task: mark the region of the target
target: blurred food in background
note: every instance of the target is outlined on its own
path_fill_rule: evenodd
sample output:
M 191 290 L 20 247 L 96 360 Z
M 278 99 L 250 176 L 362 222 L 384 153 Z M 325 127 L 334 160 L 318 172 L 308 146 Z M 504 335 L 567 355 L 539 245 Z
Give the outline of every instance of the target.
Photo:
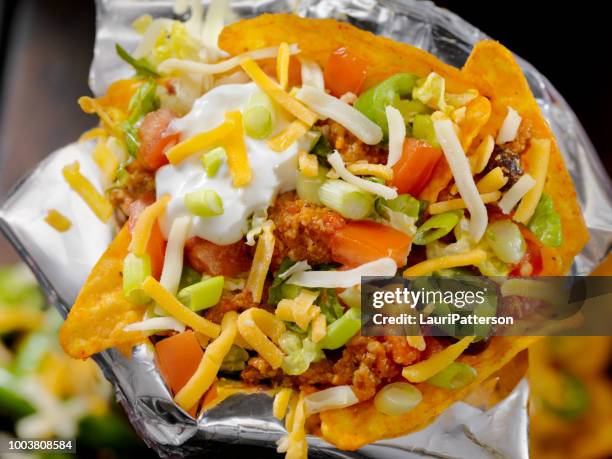
M 612 457 L 612 337 L 548 337 L 530 349 L 529 376 L 531 389 L 530 428 L 532 457 L 536 459 L 570 458 L 577 459 L 595 459 Z
M 154 456 L 135 435 L 114 400 L 111 386 L 93 361 L 80 361 L 71 359 L 65 355 L 58 342 L 58 330 L 62 320 L 56 310 L 47 306 L 45 300 L 30 271 L 23 265 L 8 267 L 0 267 L 0 437 L 39 439 L 76 439 L 78 457 L 120 458 Z M 65 456 L 54 454 L 31 456 L 60 458 Z

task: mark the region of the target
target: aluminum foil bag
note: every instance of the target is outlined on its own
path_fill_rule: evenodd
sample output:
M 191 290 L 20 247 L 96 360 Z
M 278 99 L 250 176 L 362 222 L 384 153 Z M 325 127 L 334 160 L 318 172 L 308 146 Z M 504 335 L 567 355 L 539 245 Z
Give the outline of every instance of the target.
M 52 304 L 66 315 L 87 275 L 112 238 L 112 226 L 101 223 L 63 180 L 61 167 L 78 159 L 83 173 L 101 190 L 103 183 L 91 158 L 93 142 L 70 145 L 53 153 L 13 189 L 0 210 L 0 227 L 34 272 Z M 219 450 L 219 444 L 212 441 L 252 444 L 273 447 L 276 440 L 285 433 L 283 426 L 271 415 L 272 397 L 265 393 L 233 395 L 195 421 L 176 406 L 156 367 L 151 346 L 141 345 L 135 349 L 131 360 L 112 350 L 101 353 L 94 358 L 115 387 L 117 396 L 142 438 L 162 456 L 181 456 Z M 319 438 L 308 438 L 312 455 L 344 458 L 379 457 L 413 457 L 474 458 L 487 457 L 528 458 L 527 421 L 528 385 L 523 380 L 504 401 L 487 412 L 458 401 L 424 430 L 399 438 L 377 442 L 354 452 L 339 451 Z M 462 66 L 475 42 L 489 37 L 455 15 L 426 1 L 406 0 L 304 0 L 296 4 L 287 0 L 239 1 L 230 2 L 235 19 L 255 16 L 264 12 L 293 12 L 310 17 L 333 17 L 427 50 L 452 65 Z M 603 258 L 612 244 L 612 187 L 592 145 L 572 110 L 547 79 L 528 63 L 520 60 L 536 98 L 556 135 L 575 183 L 592 239 L 574 263 L 573 274 L 585 274 Z M 173 1 L 99 0 L 95 53 L 90 75 L 90 86 L 95 95 L 101 95 L 112 81 L 129 75 L 132 71 L 116 57 L 114 46 L 116 41 L 130 51 L 138 38 L 129 25 L 144 12 L 156 16 L 173 16 Z M 56 208 L 71 219 L 73 226 L 68 233 L 57 233 L 42 220 L 50 208 Z

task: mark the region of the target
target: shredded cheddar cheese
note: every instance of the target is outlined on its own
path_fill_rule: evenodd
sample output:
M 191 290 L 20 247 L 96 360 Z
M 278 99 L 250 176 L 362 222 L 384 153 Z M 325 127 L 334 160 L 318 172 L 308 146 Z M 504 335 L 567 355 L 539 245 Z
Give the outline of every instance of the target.
M 465 209 L 466 205 L 462 198 L 453 199 L 445 201 L 441 201 L 431 204 L 428 209 L 429 213 L 433 215 L 442 213 L 447 212 L 452 210 Z M 498 191 L 488 193 L 482 194 L 480 196 L 484 204 L 486 204 L 498 201 L 502 194 Z
M 282 299 L 278 304 L 275 313 L 280 320 L 295 322 L 302 330 L 306 330 L 312 321 L 320 314 L 320 309 L 313 304 L 319 293 L 309 290 L 303 289 L 295 299 Z
M 97 128 L 93 128 L 86 131 L 79 137 L 78 142 L 80 143 L 96 138 L 100 137 L 104 138 L 108 136 L 108 132 L 104 129 L 100 127 L 95 127 Z
M 213 129 L 196 135 L 171 147 L 165 154 L 171 164 L 177 164 L 196 153 L 212 149 L 224 140 L 228 136 L 234 132 L 235 126 L 230 122 L 225 122 Z
M 321 312 L 312 322 L 311 335 L 311 339 L 313 343 L 317 343 L 322 340 L 325 336 L 327 331 L 327 324 L 325 316 Z
M 281 388 L 276 394 L 273 403 L 273 414 L 276 419 L 281 420 L 285 417 L 293 392 L 292 388 Z
M 143 256 L 146 252 L 147 246 L 153 226 L 157 220 L 159 216 L 161 216 L 165 210 L 167 205 L 170 200 L 170 196 L 166 195 L 146 208 L 140 215 L 134 227 L 132 238 L 130 245 L 130 251 L 139 256 Z
M 290 54 L 290 47 L 286 42 L 282 42 L 279 47 L 277 58 L 277 65 L 276 67 L 277 77 L 279 84 L 283 90 L 287 90 L 289 76 Z
M 69 185 L 86 203 L 100 220 L 104 222 L 108 221 L 112 215 L 113 209 L 111 204 L 103 195 L 99 193 L 90 181 L 80 173 L 80 164 L 76 161 L 62 169 L 63 176 Z
M 281 152 L 287 149 L 307 132 L 310 127 L 300 120 L 295 120 L 282 131 L 267 141 L 269 147 L 276 152 Z
M 208 320 L 194 312 L 185 306 L 158 282 L 153 277 L 149 276 L 143 283 L 143 291 L 149 296 L 167 313 L 179 321 L 190 327 L 195 331 L 207 336 L 214 338 L 219 337 L 220 329 L 219 325 Z
M 423 276 L 439 270 L 464 266 L 478 265 L 487 259 L 487 253 L 481 249 L 474 249 L 462 254 L 450 255 L 427 260 L 416 264 L 406 269 L 403 273 L 404 277 Z
M 489 161 L 494 149 L 495 145 L 494 139 L 491 135 L 487 135 L 481 142 L 477 148 L 475 154 L 470 157 L 472 169 L 472 173 L 475 174 L 481 173 L 485 168 Z
M 264 224 L 263 231 L 258 240 L 250 272 L 246 282 L 245 289 L 250 291 L 254 302 L 258 304 L 261 300 L 265 281 L 273 255 L 275 243 L 275 238 L 273 233 L 274 225 L 270 220 Z
M 240 334 L 259 355 L 263 358 L 275 369 L 281 366 L 284 356 L 283 352 L 275 344 L 278 340 L 285 329 L 284 323 L 278 319 L 271 313 L 260 308 L 252 307 L 241 313 L 238 319 L 238 330 Z
M 409 345 L 414 348 L 420 351 L 424 351 L 426 348 L 426 343 L 423 336 L 419 335 L 417 336 L 407 336 L 406 339 Z
M 530 148 L 526 155 L 528 158 L 532 158 L 532 162 L 530 165 L 530 174 L 535 180 L 535 184 L 525 195 L 518 206 L 513 218 L 517 222 L 527 224 L 531 218 L 541 197 L 546 179 L 550 156 L 551 144 L 550 140 L 546 139 L 532 139 Z
M 413 383 L 420 383 L 425 381 L 441 371 L 457 359 L 464 352 L 475 337 L 471 336 L 466 336 L 456 343 L 449 346 L 443 350 L 435 354 L 428 359 L 406 367 L 402 371 L 402 376 L 409 381 Z
M 250 58 L 245 58 L 240 64 L 243 69 L 252 80 L 259 86 L 261 90 L 265 92 L 282 107 L 297 118 L 302 121 L 308 126 L 312 126 L 317 119 L 317 115 L 305 106 L 294 97 L 290 96 L 279 84 L 270 79 L 255 61 Z
M 96 114 L 99 118 L 104 128 L 111 132 L 119 138 L 121 138 L 122 134 L 119 124 L 124 120 L 125 116 L 119 109 L 114 109 L 111 107 L 105 107 L 96 99 L 86 96 L 78 98 L 78 104 L 85 113 L 90 114 Z
M 482 178 L 478 181 L 476 185 L 478 190 L 481 194 L 485 194 L 497 191 L 501 189 L 508 181 L 508 177 L 504 176 L 502 169 L 499 166 L 493 169 Z
M 301 150 L 298 155 L 298 166 L 300 171 L 304 176 L 309 177 L 316 177 L 318 173 L 318 160 L 316 155 L 307 153 L 305 150 Z
M 191 409 L 211 386 L 214 382 L 223 360 L 229 351 L 234 341 L 237 331 L 237 320 L 238 314 L 234 311 L 230 311 L 224 314 L 221 326 L 221 334 L 207 346 L 197 369 L 182 389 L 176 394 L 175 399 L 177 404 L 187 411 Z
M 72 224 L 70 220 L 58 211 L 54 209 L 49 209 L 47 215 L 44 220 L 48 224 L 53 228 L 59 232 L 66 232 L 71 228 Z
M 304 397 L 304 393 L 301 391 L 295 407 L 294 414 L 292 419 L 291 428 L 288 434 L 287 449 L 285 459 L 307 459 L 307 447 L 305 427 L 306 418 L 306 414 Z
M 105 139 L 101 138 L 97 143 L 92 155 L 95 162 L 105 176 L 111 181 L 113 181 L 115 177 L 120 164 L 120 161 L 107 145 Z
M 244 135 L 242 115 L 239 111 L 225 113 L 226 121 L 234 126 L 232 134 L 226 139 L 225 146 L 227 157 L 227 162 L 233 181 L 234 187 L 242 187 L 248 185 L 252 178 L 252 172 L 250 166 L 246 147 L 244 139 Z
M 351 173 L 355 175 L 362 176 L 373 176 L 381 179 L 385 181 L 392 180 L 393 176 L 393 169 L 387 165 L 379 164 L 372 164 L 364 162 L 356 162 L 347 166 L 347 170 Z

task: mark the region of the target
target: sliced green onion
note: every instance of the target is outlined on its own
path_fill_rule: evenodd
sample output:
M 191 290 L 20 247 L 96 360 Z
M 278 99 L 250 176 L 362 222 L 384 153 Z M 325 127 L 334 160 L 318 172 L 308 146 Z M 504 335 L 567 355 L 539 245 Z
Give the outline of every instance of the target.
M 224 281 L 224 276 L 215 276 L 184 288 L 180 291 L 177 296 L 180 301 L 194 311 L 198 311 L 210 308 L 219 302 L 223 291 Z
M 466 364 L 458 362 L 453 362 L 443 370 L 428 379 L 427 382 L 437 387 L 453 390 L 459 389 L 465 387 L 476 379 L 477 373 L 474 368 Z
M 459 223 L 462 215 L 462 211 L 451 211 L 433 216 L 417 229 L 417 232 L 414 238 L 413 243 L 417 245 L 425 245 L 441 238 L 451 232 L 455 226 Z
M 222 200 L 218 193 L 213 190 L 202 190 L 188 193 L 184 196 L 184 202 L 189 212 L 196 216 L 205 217 L 211 217 L 223 214 L 224 210 Z
M 403 194 L 391 200 L 386 200 L 383 198 L 378 198 L 376 201 L 376 211 L 385 218 L 389 217 L 386 208 L 388 208 L 393 211 L 405 214 L 415 219 L 419 218 L 421 207 L 420 201 L 407 194 Z
M 418 100 L 398 100 L 394 105 L 400 112 L 405 120 L 409 120 L 413 119 L 415 115 L 420 114 L 426 114 L 432 111 L 422 102 Z
M 149 296 L 145 294 L 142 288 L 142 284 L 147 277 L 151 275 L 151 263 L 148 253 L 140 257 L 132 253 L 128 253 L 124 260 L 123 269 L 123 292 L 125 297 L 131 302 L 135 304 L 147 304 L 150 300 Z
M 249 356 L 248 352 L 242 348 L 233 344 L 225 357 L 220 367 L 220 370 L 226 372 L 236 372 L 244 370 L 246 367 L 246 361 L 248 360 Z
M 319 141 L 322 135 L 321 131 L 317 129 L 312 129 L 307 132 L 303 137 L 303 141 L 305 142 L 307 146 L 306 150 L 309 152 L 313 152 L 312 151 L 315 147 Z
M 372 213 L 374 202 L 374 197 L 370 194 L 353 185 L 338 179 L 332 179 L 325 182 L 319 190 L 319 198 L 322 204 L 336 211 L 346 218 L 358 220 L 363 219 Z
M 251 95 L 244 110 L 243 117 L 244 128 L 247 135 L 256 139 L 264 139 L 270 136 L 273 130 L 275 122 L 275 113 L 274 108 L 270 99 L 264 92 L 258 92 Z
M 321 203 L 319 196 L 319 190 L 327 179 L 326 176 L 328 172 L 328 169 L 323 167 L 319 167 L 317 177 L 307 177 L 301 173 L 298 173 L 296 188 L 297 193 L 300 198 L 301 199 L 320 205 Z
M 439 146 L 435 133 L 431 116 L 422 114 L 418 114 L 414 116 L 412 129 L 412 133 L 415 138 L 427 141 L 431 145 L 437 147 Z
M 421 402 L 422 398 L 421 392 L 414 386 L 408 383 L 402 382 L 396 382 L 387 385 L 380 390 L 375 396 L 374 403 L 377 410 L 382 413 L 390 416 L 403 414 L 411 410 Z
M 319 348 L 334 350 L 339 348 L 348 342 L 359 330 L 361 326 L 361 313 L 359 308 L 351 308 L 338 319 L 328 326 L 326 336 L 319 343 Z
M 299 294 L 302 289 L 298 286 L 296 285 L 283 283 L 281 287 L 281 293 L 283 298 L 292 299 L 296 298 Z
M 525 241 L 518 226 L 509 220 L 499 220 L 489 225 L 485 234 L 486 240 L 494 254 L 502 261 L 506 263 L 518 263 L 524 255 L 526 250 L 526 246 Z
M 208 177 L 214 177 L 217 173 L 220 167 L 225 160 L 227 156 L 224 147 L 218 147 L 208 152 L 203 154 L 201 158 L 201 161 L 204 168 Z
M 351 308 L 361 308 L 361 291 L 357 286 L 346 289 L 338 295 L 343 302 Z
M 328 155 L 333 152 L 331 145 L 327 138 L 323 135 L 320 135 L 310 150 L 310 153 L 317 155 L 318 157 L 326 159 Z

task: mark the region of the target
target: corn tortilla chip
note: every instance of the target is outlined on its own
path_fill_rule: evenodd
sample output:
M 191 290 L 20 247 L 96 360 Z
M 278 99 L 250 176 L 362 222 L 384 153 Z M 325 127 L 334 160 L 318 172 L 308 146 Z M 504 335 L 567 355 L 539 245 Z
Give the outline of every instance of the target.
M 145 337 L 141 332 L 124 332 L 124 327 L 131 323 L 142 320 L 144 312 L 144 306 L 136 305 L 125 299 L 122 290 L 122 277 L 123 261 L 127 253 L 131 237 L 128 229 L 125 225 L 95 266 L 89 276 L 60 331 L 60 342 L 65 351 L 71 356 L 75 358 L 85 359 L 96 353 L 115 346 L 127 347 L 143 341 Z

